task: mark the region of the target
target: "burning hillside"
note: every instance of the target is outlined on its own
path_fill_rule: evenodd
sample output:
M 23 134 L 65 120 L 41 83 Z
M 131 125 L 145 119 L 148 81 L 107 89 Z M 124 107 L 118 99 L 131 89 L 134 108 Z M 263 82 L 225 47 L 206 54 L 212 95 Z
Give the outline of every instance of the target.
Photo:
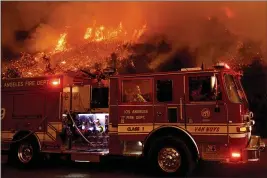
M 47 74 L 57 74 L 62 73 L 68 71 L 75 71 L 79 69 L 85 69 L 95 68 L 96 63 L 102 67 L 107 67 L 108 61 L 109 63 L 109 58 L 112 53 L 116 53 L 119 60 L 125 59 L 128 52 L 126 46 L 137 42 L 146 30 L 146 25 L 144 25 L 139 29 L 135 29 L 131 32 L 127 32 L 123 27 L 122 21 L 120 22 L 116 28 L 109 28 L 102 25 L 97 26 L 95 23 L 93 27 L 88 27 L 83 35 L 83 40 L 78 43 L 80 44 L 73 45 L 69 45 L 68 40 L 68 33 L 67 31 L 61 34 L 60 35 L 57 42 L 53 50 L 46 52 L 41 52 L 34 54 L 22 53 L 20 59 L 9 62 L 4 63 L 2 67 L 4 72 L 11 68 L 18 69 L 22 76 L 24 77 L 41 76 Z

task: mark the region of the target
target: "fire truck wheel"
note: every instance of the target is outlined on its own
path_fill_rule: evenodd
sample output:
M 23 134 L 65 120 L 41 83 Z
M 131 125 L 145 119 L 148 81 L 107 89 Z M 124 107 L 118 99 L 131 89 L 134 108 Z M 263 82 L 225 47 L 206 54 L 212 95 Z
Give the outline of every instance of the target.
M 169 137 L 163 137 L 152 144 L 151 148 L 149 151 L 148 156 L 149 162 L 152 167 L 153 173 L 156 169 L 158 174 L 159 173 L 168 176 L 186 176 L 190 174 L 193 170 L 195 166 L 191 151 L 189 149 L 186 145 L 185 142 L 177 138 Z
M 26 167 L 34 165 L 34 164 L 37 160 L 37 158 L 39 154 L 38 144 L 35 141 L 35 140 L 29 138 L 29 139 L 22 141 L 14 145 L 14 148 L 11 154 L 12 154 L 12 159 L 14 163 L 20 167 Z

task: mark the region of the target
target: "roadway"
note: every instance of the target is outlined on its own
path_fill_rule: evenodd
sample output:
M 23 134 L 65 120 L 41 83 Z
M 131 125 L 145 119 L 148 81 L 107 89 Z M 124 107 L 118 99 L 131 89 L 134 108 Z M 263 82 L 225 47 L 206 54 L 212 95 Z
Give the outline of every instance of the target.
M 2 178 L 42 178 L 67 178 L 71 177 L 92 178 L 120 178 L 148 177 L 150 176 L 146 169 L 145 165 L 138 161 L 129 159 L 125 160 L 111 160 L 107 162 L 103 163 L 75 163 L 57 159 L 55 160 L 45 161 L 37 167 L 33 169 L 21 169 L 15 168 L 10 165 L 6 163 L 6 157 L 3 155 L 1 165 L 1 172 Z M 199 164 L 192 177 L 230 177 L 267 178 L 267 150 L 261 154 L 261 162 L 239 165 L 229 165 L 214 163 L 204 162 Z

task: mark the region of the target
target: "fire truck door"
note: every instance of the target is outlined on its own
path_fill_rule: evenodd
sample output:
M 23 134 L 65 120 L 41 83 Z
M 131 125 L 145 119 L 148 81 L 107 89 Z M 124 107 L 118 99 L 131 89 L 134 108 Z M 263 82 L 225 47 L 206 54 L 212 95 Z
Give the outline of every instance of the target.
M 184 122 L 182 118 L 181 120 L 180 100 L 183 96 L 183 85 L 183 81 L 182 77 L 178 77 L 174 75 L 173 76 L 167 75 L 169 76 L 157 76 L 156 75 L 154 84 L 155 92 L 154 90 L 155 95 L 155 99 L 154 110 L 155 123 L 173 123 L 171 124 L 182 122 L 184 125 Z
M 122 95 L 121 102 L 118 107 L 118 131 L 121 136 L 125 135 L 134 134 L 139 134 L 141 140 L 145 138 L 145 136 L 153 130 L 153 98 L 152 86 L 153 82 L 152 78 L 148 78 L 121 79 L 122 91 Z M 125 139 L 130 139 L 129 137 Z M 138 137 L 134 138 L 137 139 Z
M 226 144 L 228 141 L 228 128 L 227 105 L 223 101 L 220 92 L 216 99 L 213 89 L 215 82 L 214 74 L 209 74 L 198 76 L 192 74 L 186 77 L 186 93 L 186 101 L 185 114 L 187 126 L 186 127 L 189 132 L 193 135 L 200 136 L 209 135 L 209 137 L 202 137 L 210 140 L 208 141 L 210 142 L 212 138 L 212 142 Z M 220 87 L 219 82 L 216 78 L 216 86 Z

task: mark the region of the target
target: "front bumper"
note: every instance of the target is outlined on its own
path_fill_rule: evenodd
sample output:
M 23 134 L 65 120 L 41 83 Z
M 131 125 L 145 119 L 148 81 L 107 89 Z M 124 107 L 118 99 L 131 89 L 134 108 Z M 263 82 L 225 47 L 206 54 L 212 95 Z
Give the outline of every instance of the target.
M 259 136 L 252 135 L 250 138 L 249 142 L 246 148 L 242 150 L 241 155 L 242 153 L 241 161 L 246 163 L 247 162 L 259 161 L 260 159 L 260 152 L 264 151 L 265 149 L 265 144 L 261 139 L 261 137 Z M 255 122 L 256 121 L 252 120 L 253 116 L 253 114 L 251 111 L 249 114 L 249 120 L 246 126 L 251 128 L 255 123 Z M 252 129 L 248 130 L 251 131 L 251 130 Z
M 230 157 L 228 158 L 224 161 L 221 162 L 225 163 L 232 163 L 237 164 L 242 163 L 255 162 L 260 161 L 260 153 L 264 151 L 265 149 L 265 143 L 261 140 L 260 136 L 251 136 L 248 144 L 247 147 L 241 150 L 240 151 L 240 158 L 233 158 L 230 152 Z
M 245 162 L 259 161 L 260 159 L 260 152 L 261 152 L 265 150 L 265 143 L 261 140 L 260 136 L 251 136 L 248 146 L 242 152 L 242 161 Z

